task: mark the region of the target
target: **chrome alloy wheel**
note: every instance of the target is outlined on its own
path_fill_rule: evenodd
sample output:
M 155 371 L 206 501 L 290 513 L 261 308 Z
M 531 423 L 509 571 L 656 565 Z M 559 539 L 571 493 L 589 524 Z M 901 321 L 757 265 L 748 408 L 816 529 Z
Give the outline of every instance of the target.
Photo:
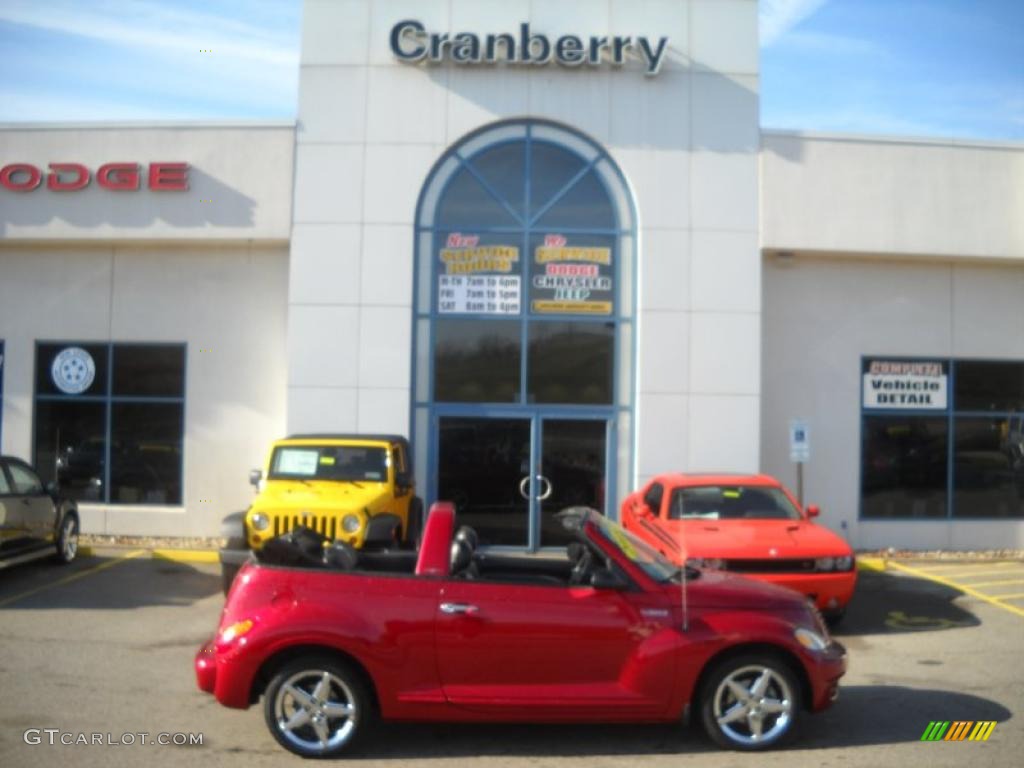
M 59 540 L 59 544 L 60 548 L 59 553 L 60 557 L 64 562 L 69 563 L 75 559 L 78 550 L 79 536 L 78 523 L 76 518 L 72 515 L 67 515 L 62 525 Z
M 355 696 L 346 682 L 332 672 L 320 669 L 307 669 L 291 675 L 277 690 L 274 702 L 275 724 L 281 736 L 301 753 L 312 754 L 332 752 L 341 748 L 351 739 L 357 727 L 359 714 Z
M 787 680 L 777 672 L 769 667 L 757 664 L 742 667 L 731 672 L 720 684 L 715 692 L 713 702 L 713 715 L 720 729 L 727 738 L 740 745 L 751 746 L 769 743 L 782 737 L 792 723 L 794 697 Z

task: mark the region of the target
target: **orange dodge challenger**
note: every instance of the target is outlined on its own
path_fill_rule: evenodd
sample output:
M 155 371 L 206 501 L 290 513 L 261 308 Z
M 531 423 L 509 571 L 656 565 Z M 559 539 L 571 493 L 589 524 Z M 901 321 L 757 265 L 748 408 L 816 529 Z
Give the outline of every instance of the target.
M 634 533 L 675 563 L 729 571 L 794 589 L 808 596 L 832 624 L 839 622 L 853 593 L 856 581 L 855 559 L 850 545 L 835 533 L 810 521 L 820 513 L 817 506 L 809 505 L 805 512 L 782 484 L 767 475 L 667 474 L 655 477 L 645 487 L 628 496 L 623 503 L 620 522 L 624 528 Z

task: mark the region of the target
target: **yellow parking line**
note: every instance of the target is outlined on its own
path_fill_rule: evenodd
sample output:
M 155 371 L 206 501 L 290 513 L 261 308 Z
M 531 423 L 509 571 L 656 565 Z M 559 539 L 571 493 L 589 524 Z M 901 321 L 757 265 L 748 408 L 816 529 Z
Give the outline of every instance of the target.
M 47 589 L 66 584 L 101 571 L 142 555 L 146 554 L 147 550 L 141 549 L 129 552 L 115 559 L 105 562 L 86 570 L 78 572 L 57 581 L 45 584 L 7 598 L 0 600 L 0 607 L 10 604 Z
M 1000 595 L 996 596 L 996 600 L 1004 600 L 1019 599 L 1024 598 L 1024 592 L 1020 593 L 1017 593 L 1005 595 Z
M 950 587 L 990 604 L 1006 610 L 1024 618 L 1024 608 L 1019 608 L 1015 606 L 1003 603 L 993 597 L 974 589 L 970 586 L 958 583 L 942 577 L 930 574 L 917 568 L 890 561 L 889 565 L 896 570 Z
M 941 574 L 946 575 L 960 571 L 970 572 L 974 568 L 1003 568 L 1024 565 L 1024 562 L 1017 560 L 994 563 L 989 562 L 979 563 L 964 563 L 956 565 L 944 565 L 936 567 L 932 567 L 920 568 L 919 570 L 933 574 Z M 1001 574 L 1001 571 L 996 572 Z
M 1008 580 L 1003 580 L 975 583 L 970 583 L 969 586 L 974 587 L 985 587 L 1009 584 L 1024 584 L 1024 579 L 1012 579 Z
M 193 562 L 214 563 L 219 562 L 219 555 L 217 551 L 209 550 L 186 550 L 164 549 L 154 549 L 151 556 L 155 559 L 167 560 L 177 562 Z
M 941 574 L 947 578 L 952 577 L 967 579 L 971 578 L 987 576 L 1024 576 L 1024 569 L 1018 571 L 1005 569 L 997 571 L 993 570 L 985 571 L 971 571 L 947 573 Z

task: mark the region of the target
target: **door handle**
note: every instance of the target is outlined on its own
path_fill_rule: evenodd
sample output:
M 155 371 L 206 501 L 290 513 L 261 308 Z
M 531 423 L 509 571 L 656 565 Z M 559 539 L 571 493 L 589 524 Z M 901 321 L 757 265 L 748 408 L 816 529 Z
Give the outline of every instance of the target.
M 474 605 L 459 603 L 444 602 L 440 604 L 440 612 L 450 615 L 463 615 L 476 613 L 478 611 L 478 607 Z
M 553 489 L 550 480 L 539 473 L 535 478 L 538 481 L 538 485 L 544 484 L 547 488 L 536 497 L 538 501 L 543 501 L 550 497 Z M 519 487 L 519 492 L 523 498 L 529 500 L 530 497 L 527 491 L 527 486 L 530 480 L 530 476 L 524 476 L 521 481 Z

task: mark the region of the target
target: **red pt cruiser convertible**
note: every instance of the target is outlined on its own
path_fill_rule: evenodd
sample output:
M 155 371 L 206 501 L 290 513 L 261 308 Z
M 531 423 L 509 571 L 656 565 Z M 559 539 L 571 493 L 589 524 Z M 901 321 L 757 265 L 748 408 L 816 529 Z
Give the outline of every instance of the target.
M 560 558 L 475 552 L 476 536 L 470 528 L 455 530 L 453 506 L 439 502 L 430 511 L 419 552 L 358 552 L 339 542 L 322 548 L 304 564 L 271 565 L 272 547 L 242 569 L 228 597 L 216 636 L 195 655 L 197 685 L 227 707 L 246 708 L 262 699 L 267 728 L 284 748 L 307 757 L 333 756 L 349 751 L 375 721 L 627 722 L 674 722 L 697 717 L 713 740 L 725 748 L 753 750 L 776 746 L 792 736 L 801 714 L 830 706 L 847 665 L 844 647 L 831 640 L 819 614 L 801 596 L 789 590 L 712 571 L 675 567 L 638 539 L 592 510 L 574 508 L 561 513 L 561 521 L 575 538 Z

